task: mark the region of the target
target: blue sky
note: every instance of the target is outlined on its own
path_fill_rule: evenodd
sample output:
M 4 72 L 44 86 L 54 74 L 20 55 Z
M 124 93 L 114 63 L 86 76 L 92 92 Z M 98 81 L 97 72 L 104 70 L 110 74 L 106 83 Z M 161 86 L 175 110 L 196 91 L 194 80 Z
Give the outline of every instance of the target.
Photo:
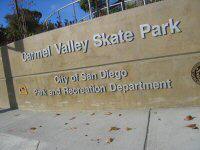
M 35 10 L 40 11 L 43 15 L 41 21 L 44 21 L 49 14 L 53 11 L 73 1 L 74 0 L 34 0 L 34 5 L 30 7 L 31 10 Z M 5 15 L 9 13 L 12 13 L 12 9 L 10 8 L 8 3 L 9 3 L 10 0 L 0 0 L 0 24 L 3 24 L 5 27 L 6 25 L 7 24 L 5 19 L 4 18 Z M 69 8 L 64 10 L 61 14 L 61 18 L 64 19 L 73 20 L 74 16 L 73 14 L 72 7 Z M 77 18 L 79 19 L 87 15 L 84 11 L 80 9 L 79 4 L 75 5 L 76 11 L 78 15 Z M 50 20 L 55 21 L 57 16 L 55 16 Z

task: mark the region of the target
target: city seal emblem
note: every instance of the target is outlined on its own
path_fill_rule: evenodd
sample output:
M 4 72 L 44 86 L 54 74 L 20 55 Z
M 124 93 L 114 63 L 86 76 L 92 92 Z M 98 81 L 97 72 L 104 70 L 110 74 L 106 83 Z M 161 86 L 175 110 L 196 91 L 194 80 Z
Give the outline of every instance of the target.
M 192 78 L 194 81 L 195 82 L 200 85 L 200 62 L 199 62 L 193 66 L 191 73 Z
M 28 95 L 28 91 L 26 86 L 25 85 L 21 85 L 19 88 L 19 94 L 22 95 Z

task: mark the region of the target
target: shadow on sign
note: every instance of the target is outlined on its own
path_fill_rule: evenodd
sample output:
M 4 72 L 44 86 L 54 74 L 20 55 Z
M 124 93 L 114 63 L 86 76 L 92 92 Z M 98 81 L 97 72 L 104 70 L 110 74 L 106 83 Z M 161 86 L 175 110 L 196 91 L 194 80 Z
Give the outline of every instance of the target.
M 14 42 L 14 47 L 6 46 L 1 47 L 1 53 L 3 65 L 6 81 L 6 85 L 7 89 L 9 102 L 10 106 L 10 109 L 18 109 L 18 106 L 16 98 L 14 86 L 12 73 L 11 68 L 9 55 L 9 51 L 11 50 L 16 51 L 21 53 L 24 52 L 24 47 L 23 40 L 19 40 L 21 41 Z M 5 109 L 4 111 L 6 111 Z

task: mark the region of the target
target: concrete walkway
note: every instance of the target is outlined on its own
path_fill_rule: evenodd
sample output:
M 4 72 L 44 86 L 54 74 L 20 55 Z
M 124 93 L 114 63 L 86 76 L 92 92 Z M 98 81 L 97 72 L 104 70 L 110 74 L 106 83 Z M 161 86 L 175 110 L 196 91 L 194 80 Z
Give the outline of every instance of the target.
M 71 112 L 61 112 L 57 113 L 53 112 L 37 112 L 14 110 L 15 111 L 5 110 L 0 110 L 0 149 L 3 150 L 200 150 L 200 125 L 200 107 L 191 107 L 189 108 L 177 108 L 163 109 L 141 110 L 126 110 L 104 111 L 93 111 Z

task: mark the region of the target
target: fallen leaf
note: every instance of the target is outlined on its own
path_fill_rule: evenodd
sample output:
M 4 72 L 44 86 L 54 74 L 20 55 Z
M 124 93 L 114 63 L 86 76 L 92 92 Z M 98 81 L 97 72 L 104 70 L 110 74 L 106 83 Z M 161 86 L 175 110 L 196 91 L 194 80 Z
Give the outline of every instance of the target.
M 114 138 L 108 138 L 106 141 L 106 143 L 110 144 L 110 143 L 114 141 Z
M 70 127 L 66 130 L 76 130 L 78 128 L 76 127 Z
M 99 143 L 101 139 L 102 138 L 97 138 L 95 139 L 91 139 L 91 141 L 95 141 Z
M 196 117 L 193 117 L 190 115 L 187 116 L 183 119 L 186 121 L 188 121 L 192 120 Z
M 77 117 L 73 117 L 68 120 L 73 120 Z
M 191 128 L 196 127 L 196 124 L 190 124 L 185 127 L 190 127 Z
M 132 128 L 127 127 L 126 130 L 128 131 L 132 130 Z
M 93 113 L 89 115 L 91 115 L 92 116 L 96 114 L 94 113 Z
M 110 112 L 108 112 L 103 115 L 111 115 L 113 113 Z
M 31 127 L 30 130 L 32 131 L 34 131 L 38 128 L 34 127 Z
M 121 128 L 115 127 L 111 127 L 109 131 L 109 132 L 114 131 L 116 131 L 120 129 Z
M 198 127 L 194 127 L 193 129 L 200 129 Z
M 36 127 L 32 127 L 31 126 L 30 131 L 34 133 L 35 132 L 37 128 Z
M 199 129 L 196 124 L 190 124 L 185 127 L 188 127 L 194 129 Z
M 98 138 L 96 139 L 97 143 L 100 143 L 100 139 L 102 138 Z

